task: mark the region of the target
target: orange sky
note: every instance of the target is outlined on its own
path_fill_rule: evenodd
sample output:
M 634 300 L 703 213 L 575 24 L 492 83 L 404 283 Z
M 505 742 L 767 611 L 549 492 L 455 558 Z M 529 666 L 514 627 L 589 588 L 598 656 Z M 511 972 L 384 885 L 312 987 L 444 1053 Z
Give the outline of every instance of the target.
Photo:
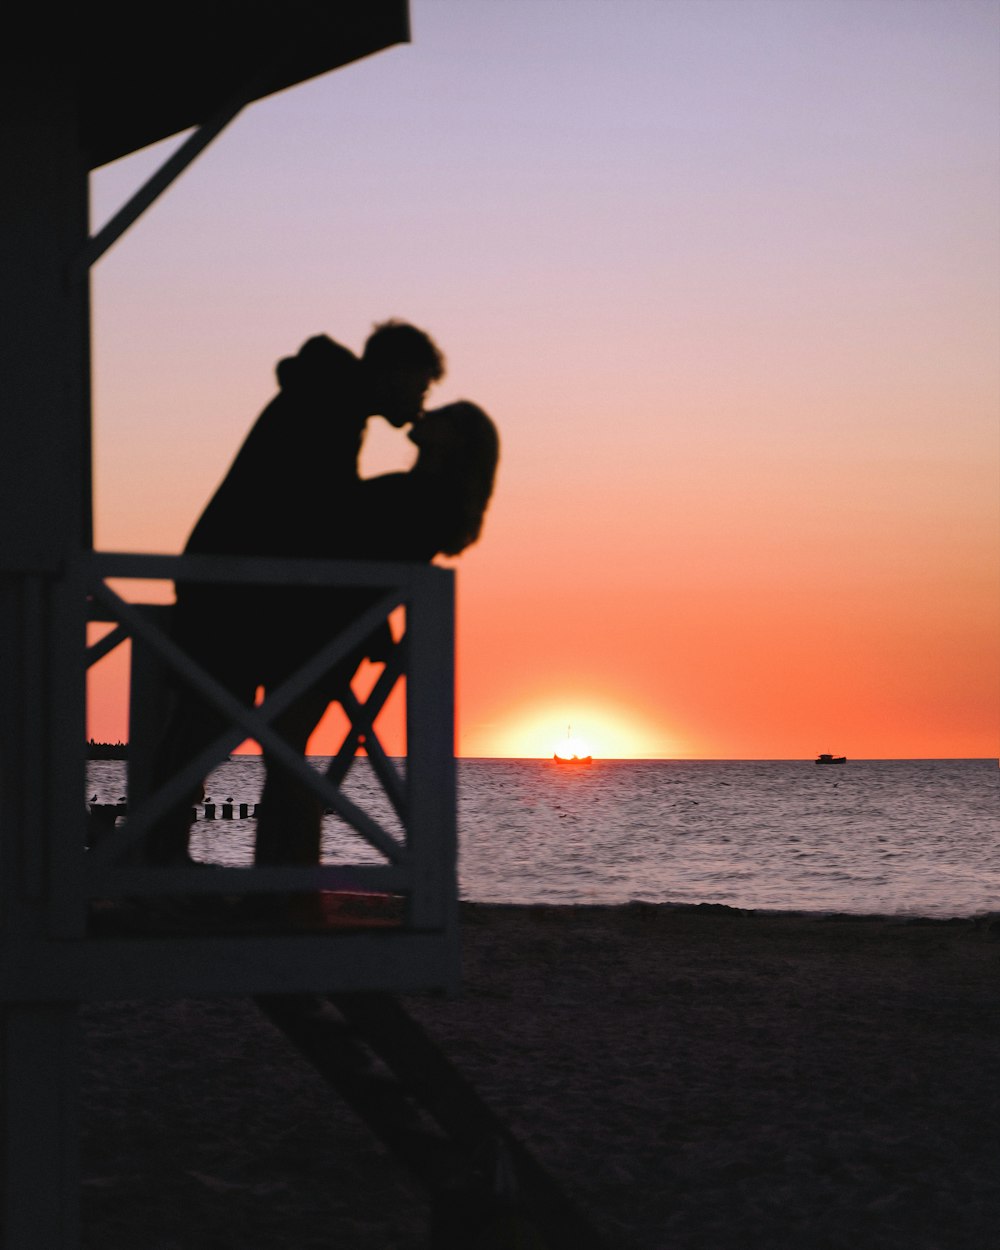
M 959 0 L 911 5 L 780 1 L 575 4 L 572 24 L 558 0 L 515 6 L 414 0 L 413 42 L 251 107 L 96 268 L 94 290 L 97 545 L 108 550 L 177 551 L 255 416 L 273 392 L 273 363 L 320 330 L 358 350 L 373 321 L 397 314 L 428 328 L 446 350 L 450 372 L 431 401 L 471 397 L 493 414 L 504 436 L 500 478 L 481 544 L 459 559 L 459 751 L 473 756 L 549 754 L 569 723 L 599 756 L 795 759 L 826 750 L 861 757 L 997 756 L 1000 745 L 1000 518 L 997 6 Z M 163 154 L 141 153 L 93 177 L 96 225 Z M 120 692 L 108 681 L 95 690 L 93 736 L 121 737 Z M 383 424 L 368 471 L 393 463 Z

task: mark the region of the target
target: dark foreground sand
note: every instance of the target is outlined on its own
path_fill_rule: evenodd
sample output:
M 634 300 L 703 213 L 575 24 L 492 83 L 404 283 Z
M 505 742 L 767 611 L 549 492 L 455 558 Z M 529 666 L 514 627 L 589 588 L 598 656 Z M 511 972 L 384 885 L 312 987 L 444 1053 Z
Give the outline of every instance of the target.
M 414 1013 L 588 1213 L 613 1250 L 840 1250 L 982 1250 L 1000 1244 L 1000 922 L 914 922 L 773 915 L 712 908 L 523 908 L 463 906 L 466 988 L 460 1001 L 409 1000 Z M 87 1068 L 84 1090 L 85 1250 L 319 1250 L 424 1250 L 427 1212 L 421 1192 L 288 1043 L 245 999 L 96 1005 L 86 1008 Z

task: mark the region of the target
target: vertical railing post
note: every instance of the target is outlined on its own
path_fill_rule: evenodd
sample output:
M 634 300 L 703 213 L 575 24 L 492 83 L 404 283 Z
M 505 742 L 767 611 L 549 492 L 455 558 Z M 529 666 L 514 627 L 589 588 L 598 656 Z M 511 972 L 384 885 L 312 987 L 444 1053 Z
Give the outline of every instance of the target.
M 406 613 L 407 681 L 407 782 L 410 823 L 408 840 L 414 862 L 410 922 L 416 929 L 449 929 L 455 922 L 457 840 L 454 744 L 454 574 L 449 570 L 431 567 L 408 602 Z
M 48 704 L 46 749 L 51 779 L 45 794 L 38 797 L 45 807 L 47 867 L 47 932 L 52 938 L 77 939 L 84 937 L 87 917 L 87 900 L 84 883 L 86 828 L 85 786 L 86 782 L 86 610 L 78 562 L 74 561 L 49 589 L 47 613 L 45 681 L 37 696 Z
M 153 761 L 168 714 L 169 695 L 165 667 L 162 661 L 142 639 L 132 636 L 129 641 L 131 652 L 130 663 L 127 795 L 130 810 L 135 810 L 151 790 Z M 166 631 L 172 609 L 165 605 L 143 605 L 141 612 Z M 127 857 L 131 859 L 140 858 L 137 851 Z

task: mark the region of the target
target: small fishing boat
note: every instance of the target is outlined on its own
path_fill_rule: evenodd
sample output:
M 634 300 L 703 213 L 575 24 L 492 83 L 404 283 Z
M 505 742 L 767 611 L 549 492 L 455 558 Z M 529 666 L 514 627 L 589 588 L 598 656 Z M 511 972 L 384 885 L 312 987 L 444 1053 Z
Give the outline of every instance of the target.
M 567 726 L 567 737 L 560 743 L 552 758 L 554 763 L 565 766 L 588 766 L 592 764 L 592 755 L 588 754 L 584 755 L 579 754 L 576 748 L 584 745 L 573 738 L 571 726 Z
M 825 765 L 846 764 L 846 756 L 837 756 L 826 753 L 820 753 L 815 762 L 817 765 Z

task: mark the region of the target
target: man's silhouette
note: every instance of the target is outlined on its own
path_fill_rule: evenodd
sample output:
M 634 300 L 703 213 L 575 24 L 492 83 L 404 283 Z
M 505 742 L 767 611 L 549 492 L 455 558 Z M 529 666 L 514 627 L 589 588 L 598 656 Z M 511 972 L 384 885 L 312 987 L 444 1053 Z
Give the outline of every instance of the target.
M 278 363 L 279 393 L 260 415 L 223 480 L 195 526 L 185 548 L 186 553 L 306 557 L 324 555 L 331 525 L 350 523 L 342 506 L 358 483 L 357 464 L 365 423 L 376 414 L 400 428 L 419 419 L 428 387 L 444 375 L 444 357 L 428 335 L 407 323 L 390 321 L 375 327 L 360 358 L 323 335 L 307 341 L 297 355 Z M 221 586 L 178 582 L 173 632 L 177 643 L 243 702 L 251 704 L 258 685 L 271 686 L 288 673 L 290 657 L 305 659 L 296 643 L 296 622 L 323 604 L 322 592 L 290 592 L 281 588 Z M 174 710 L 155 771 L 161 783 L 225 729 L 224 719 L 184 686 L 177 687 Z M 147 858 L 158 863 L 186 863 L 191 798 L 187 798 L 158 823 L 147 841 Z

